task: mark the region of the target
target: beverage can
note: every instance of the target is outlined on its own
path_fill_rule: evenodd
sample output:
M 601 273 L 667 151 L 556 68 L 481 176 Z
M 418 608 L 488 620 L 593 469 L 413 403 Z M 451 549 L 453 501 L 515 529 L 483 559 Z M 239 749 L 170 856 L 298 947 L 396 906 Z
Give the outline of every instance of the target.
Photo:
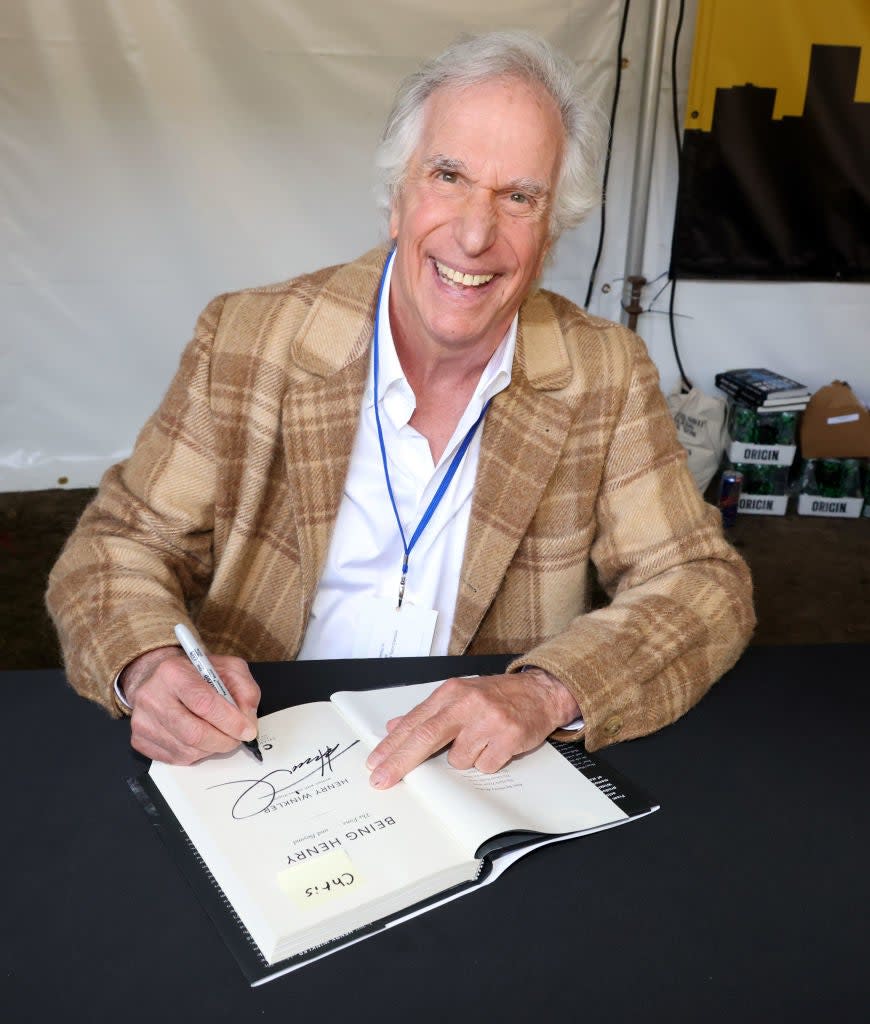
M 739 500 L 744 478 L 743 472 L 732 469 L 724 469 L 720 481 L 718 505 L 722 516 L 723 526 L 727 528 L 735 524 L 737 516 Z

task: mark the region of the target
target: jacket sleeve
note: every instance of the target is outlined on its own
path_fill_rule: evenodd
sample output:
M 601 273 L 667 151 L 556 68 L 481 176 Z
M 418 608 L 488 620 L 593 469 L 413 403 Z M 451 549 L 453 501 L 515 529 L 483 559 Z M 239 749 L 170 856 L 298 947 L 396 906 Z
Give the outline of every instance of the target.
M 101 704 L 114 715 L 120 714 L 113 692 L 113 679 L 133 658 L 152 649 L 174 643 L 173 625 L 188 618 L 188 606 L 206 591 L 211 576 L 215 491 L 212 414 L 209 405 L 210 358 L 213 339 L 224 300 L 218 297 L 200 315 L 193 338 L 181 357 L 180 367 L 159 408 L 144 425 L 129 459 L 106 471 L 96 497 L 86 509 L 50 574 L 46 602 L 58 632 L 68 679 L 79 693 Z
M 511 670 L 535 664 L 558 678 L 572 691 L 584 717 L 583 737 L 588 750 L 655 731 L 677 719 L 698 701 L 743 652 L 755 625 L 751 580 L 747 566 L 723 535 L 719 511 L 704 501 L 691 474 L 658 383 L 658 375 L 641 342 L 636 338 L 630 383 L 607 452 L 596 506 L 597 534 L 590 553 L 601 583 L 611 600 L 608 606 L 576 617 L 563 632 L 546 641 L 512 663 Z

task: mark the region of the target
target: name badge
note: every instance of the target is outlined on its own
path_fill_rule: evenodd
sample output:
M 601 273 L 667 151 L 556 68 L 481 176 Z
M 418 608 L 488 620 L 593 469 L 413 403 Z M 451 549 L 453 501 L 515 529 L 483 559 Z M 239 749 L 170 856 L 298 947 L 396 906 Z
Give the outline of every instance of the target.
M 429 656 L 431 649 L 437 617 L 437 610 L 414 606 L 405 601 L 398 609 L 395 601 L 388 598 L 366 597 L 356 600 L 354 606 L 357 614 L 352 658 L 380 658 Z

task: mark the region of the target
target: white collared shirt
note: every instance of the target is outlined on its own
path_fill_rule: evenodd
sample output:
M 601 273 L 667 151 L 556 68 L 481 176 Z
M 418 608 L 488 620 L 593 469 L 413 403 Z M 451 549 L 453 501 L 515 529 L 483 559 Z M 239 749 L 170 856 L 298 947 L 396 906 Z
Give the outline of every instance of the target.
M 374 367 L 371 361 L 347 478 L 324 568 L 313 602 L 311 615 L 298 659 L 351 658 L 356 625 L 355 600 L 361 596 L 397 599 L 404 549 L 387 488 L 374 413 Z M 392 264 L 387 271 L 378 323 L 379 371 L 379 411 L 391 483 L 406 539 L 410 539 L 448 469 L 455 452 L 488 400 L 510 385 L 518 320 L 516 316 L 483 372 L 471 398 L 437 465 L 433 463 L 428 440 L 408 424 L 417 403 L 398 359 L 387 313 Z M 484 423 L 479 426 L 451 483 L 410 554 L 404 602 L 438 611 L 430 655 L 446 655 L 452 626 Z

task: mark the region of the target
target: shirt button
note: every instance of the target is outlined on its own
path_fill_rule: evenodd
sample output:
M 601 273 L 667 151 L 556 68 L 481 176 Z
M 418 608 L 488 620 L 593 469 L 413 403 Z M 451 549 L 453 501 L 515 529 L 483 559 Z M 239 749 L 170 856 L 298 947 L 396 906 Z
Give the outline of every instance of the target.
M 612 737 L 619 733 L 623 725 L 623 721 L 621 717 L 616 714 L 605 721 L 602 728 L 605 735 L 609 737 Z

